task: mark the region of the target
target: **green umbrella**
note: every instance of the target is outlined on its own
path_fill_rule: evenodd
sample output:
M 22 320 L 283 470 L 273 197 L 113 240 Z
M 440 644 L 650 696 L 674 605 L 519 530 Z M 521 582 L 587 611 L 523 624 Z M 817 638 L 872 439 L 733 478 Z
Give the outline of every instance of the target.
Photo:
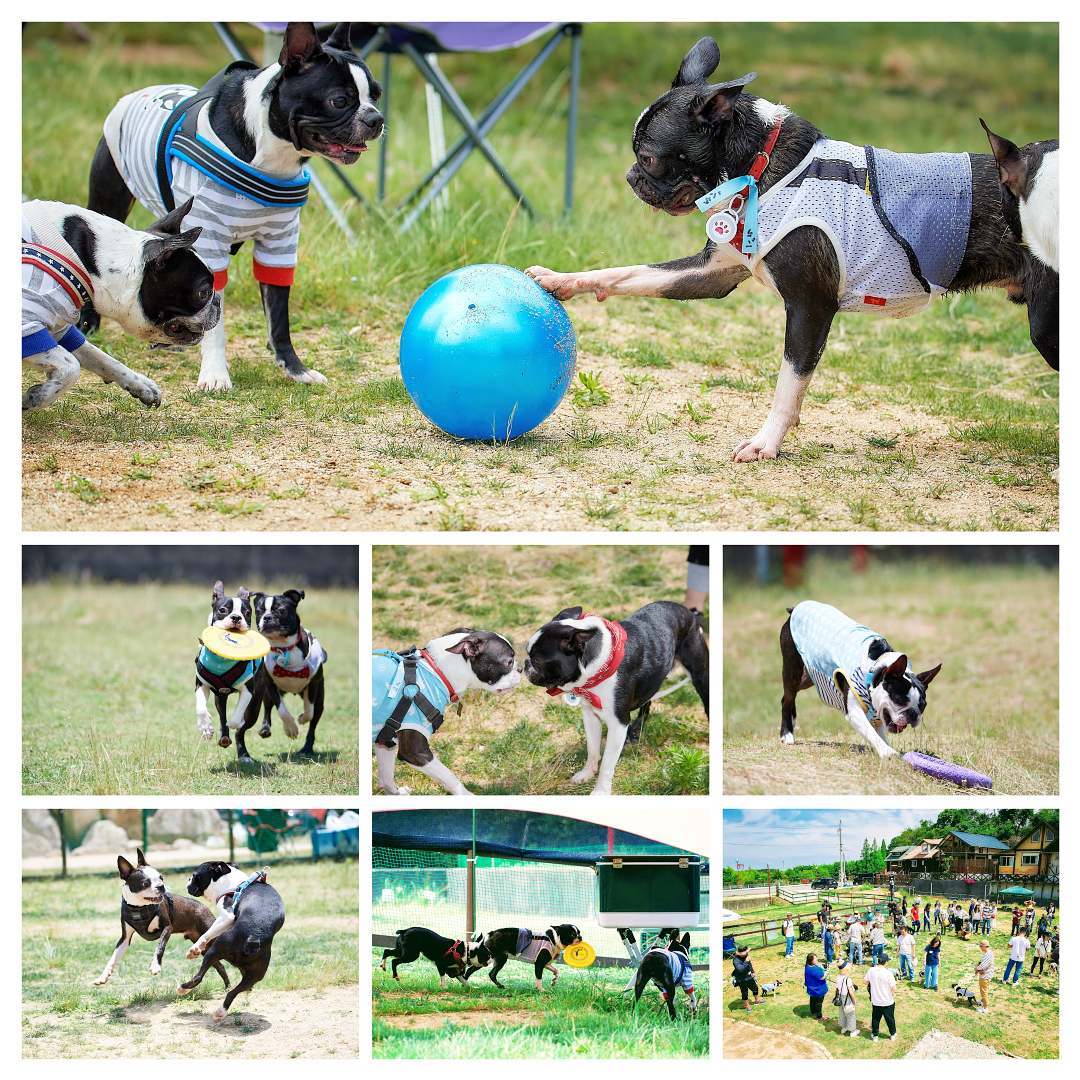
M 1016 885 L 1002 891 L 1001 896 L 1029 897 L 1034 896 L 1034 891 L 1022 886 Z

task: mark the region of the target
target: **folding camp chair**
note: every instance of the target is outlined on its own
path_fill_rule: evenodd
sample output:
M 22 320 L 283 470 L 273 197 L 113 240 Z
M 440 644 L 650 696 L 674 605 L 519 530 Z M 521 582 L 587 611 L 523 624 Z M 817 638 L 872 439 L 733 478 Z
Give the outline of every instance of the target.
M 435 96 L 462 127 L 464 133 L 448 151 L 440 147 L 438 122 L 429 109 L 434 161 L 431 168 L 398 206 L 401 231 L 409 230 L 429 206 L 436 200 L 475 150 L 483 156 L 516 201 L 531 216 L 534 212 L 530 202 L 486 139 L 488 134 L 563 40 L 568 39 L 570 48 L 569 96 L 564 187 L 564 210 L 572 209 L 580 72 L 581 24 L 572 23 L 465 23 L 353 24 L 353 44 L 361 58 L 380 51 L 384 58 L 381 77 L 385 94 L 379 107 L 389 119 L 392 55 L 407 56 Z M 491 52 L 520 47 L 543 37 L 540 50 L 496 96 L 478 117 L 474 117 L 438 65 L 438 53 Z M 216 23 L 217 30 L 234 58 L 250 58 L 226 23 Z M 316 190 L 343 231 L 352 235 L 344 216 L 323 184 L 315 184 Z M 384 198 L 389 139 L 380 140 L 377 192 L 379 202 Z M 340 168 L 328 163 L 351 195 L 363 204 L 363 197 Z M 285 24 L 257 23 L 269 35 L 280 34 Z

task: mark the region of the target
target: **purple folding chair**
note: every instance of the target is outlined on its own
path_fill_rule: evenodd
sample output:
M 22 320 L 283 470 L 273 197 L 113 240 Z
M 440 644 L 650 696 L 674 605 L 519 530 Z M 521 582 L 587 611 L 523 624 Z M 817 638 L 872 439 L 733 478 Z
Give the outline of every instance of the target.
M 472 153 L 478 150 L 523 209 L 532 216 L 533 206 L 486 139 L 488 134 L 564 38 L 570 44 L 570 76 L 563 208 L 568 212 L 572 207 L 580 72 L 581 24 L 569 23 L 434 22 L 430 23 L 353 23 L 352 44 L 362 58 L 381 51 L 384 61 L 381 79 L 385 91 L 379 107 L 386 117 L 390 106 L 391 57 L 396 54 L 408 58 L 464 131 L 462 135 L 397 207 L 401 231 L 408 231 L 450 182 Z M 431 56 L 442 53 L 491 52 L 520 47 L 543 38 L 539 51 L 475 118 Z M 226 23 L 214 24 L 231 54 L 238 59 L 251 59 Z M 377 196 L 381 203 L 385 194 L 388 138 L 380 139 Z M 347 221 L 325 188 L 316 184 L 316 189 L 339 225 L 351 236 Z M 331 163 L 331 167 L 351 195 L 364 203 L 363 197 L 343 171 Z M 265 33 L 281 33 L 285 23 L 258 23 Z

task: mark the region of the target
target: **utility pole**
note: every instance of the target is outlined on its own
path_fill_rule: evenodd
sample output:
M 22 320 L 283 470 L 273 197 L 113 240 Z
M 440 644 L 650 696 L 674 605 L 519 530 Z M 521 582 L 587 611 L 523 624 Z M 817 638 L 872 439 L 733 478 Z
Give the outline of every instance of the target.
M 838 827 L 839 849 L 839 861 L 838 888 L 847 887 L 846 867 L 843 844 L 842 829 L 842 818 L 840 818 Z

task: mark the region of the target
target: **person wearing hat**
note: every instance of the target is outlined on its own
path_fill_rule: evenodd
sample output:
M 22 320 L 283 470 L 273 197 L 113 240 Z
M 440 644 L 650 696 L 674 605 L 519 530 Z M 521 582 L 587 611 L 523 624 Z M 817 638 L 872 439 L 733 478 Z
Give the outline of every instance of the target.
M 978 1008 L 979 1012 L 985 1013 L 989 1011 L 989 994 L 990 984 L 994 977 L 995 969 L 993 951 L 988 940 L 984 939 L 979 942 L 980 956 L 975 971 L 978 981 L 981 1004 Z
M 851 967 L 847 960 L 841 959 L 838 965 L 838 972 L 834 987 L 834 1003 L 838 1008 L 838 1020 L 841 1034 L 851 1037 L 856 1037 L 858 1033 L 856 1010 L 856 987 L 850 976 Z
M 751 1004 L 747 997 L 753 993 L 753 1005 L 760 1004 L 759 991 L 752 962 L 749 957 L 749 948 L 745 945 L 741 945 L 736 951 L 732 959 L 733 966 L 732 977 L 734 984 L 741 992 L 742 1001 L 746 1010 L 750 1010 Z

